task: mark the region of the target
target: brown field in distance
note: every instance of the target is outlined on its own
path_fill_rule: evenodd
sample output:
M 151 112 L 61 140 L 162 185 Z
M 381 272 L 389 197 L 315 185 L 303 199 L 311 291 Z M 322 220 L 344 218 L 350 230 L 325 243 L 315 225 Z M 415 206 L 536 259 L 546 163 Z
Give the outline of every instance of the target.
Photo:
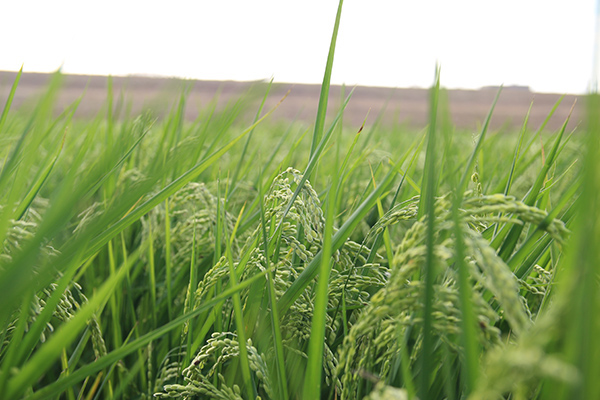
M 148 108 L 158 115 L 167 113 L 179 98 L 183 87 L 189 84 L 190 90 L 185 113 L 187 120 L 195 120 L 199 110 L 216 98 L 218 106 L 237 100 L 246 94 L 258 104 L 267 86 L 262 82 L 198 81 L 163 78 L 131 76 L 113 78 L 113 90 L 116 102 L 123 100 L 130 108 L 131 115 L 136 115 Z M 344 126 L 360 126 L 368 112 L 367 124 L 373 123 L 382 111 L 382 123 L 386 125 L 402 124 L 419 129 L 426 125 L 428 117 L 428 89 L 408 89 L 358 86 L 355 90 L 344 115 Z M 523 87 L 504 87 L 491 121 L 492 129 L 515 130 L 520 128 L 531 103 L 533 101 L 529 124 L 530 129 L 537 129 L 543 122 L 560 96 L 559 94 L 534 93 Z M 60 111 L 84 94 L 76 115 L 80 117 L 92 117 L 101 111 L 107 96 L 107 76 L 63 75 L 63 86 L 58 98 L 56 110 Z M 310 124 L 314 121 L 321 85 L 291 84 L 277 83 L 272 89 L 266 107 L 274 106 L 290 88 L 291 93 L 273 116 L 274 119 L 301 120 Z M 447 90 L 451 120 L 459 128 L 476 131 L 486 117 L 497 90 L 493 87 L 476 90 Z M 12 109 L 31 106 L 39 94 L 43 93 L 51 75 L 39 73 L 23 73 L 13 103 Z M 562 126 L 577 96 L 567 94 L 546 127 L 551 130 L 557 130 Z M 3 106 L 16 76 L 15 72 L 0 71 L 0 101 Z M 572 129 L 579 125 L 584 116 L 585 100 L 581 97 L 575 106 L 568 128 Z M 330 92 L 329 115 L 334 116 L 340 103 L 342 87 L 332 86 Z M 349 93 L 352 87 L 345 87 L 345 94 Z

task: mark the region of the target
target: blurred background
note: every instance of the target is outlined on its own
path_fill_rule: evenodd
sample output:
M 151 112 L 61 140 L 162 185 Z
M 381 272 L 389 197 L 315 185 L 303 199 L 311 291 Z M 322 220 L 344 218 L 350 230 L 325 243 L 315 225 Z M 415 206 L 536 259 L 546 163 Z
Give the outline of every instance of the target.
M 60 71 L 85 77 L 66 77 L 64 102 L 73 101 L 88 86 L 81 113 L 97 110 L 96 101 L 106 98 L 106 79 L 90 78 L 90 75 L 125 77 L 115 79 L 116 91 L 125 90 L 135 110 L 151 107 L 181 90 L 179 80 L 199 80 L 191 91 L 189 117 L 193 118 L 194 110 L 219 94 L 221 101 L 247 92 L 251 82 L 274 80 L 285 91 L 296 84 L 317 84 L 321 83 L 337 5 L 335 0 L 282 1 L 276 0 L 239 1 L 112 1 L 96 2 L 67 0 L 37 1 L 4 2 L 0 3 L 0 37 L 3 43 L 0 64 L 0 101 L 6 96 L 14 75 L 22 66 L 25 73 Z M 596 0 L 516 0 L 494 1 L 461 0 L 449 1 L 347 0 L 344 5 L 332 77 L 333 85 L 359 86 L 349 107 L 360 122 L 371 108 L 372 119 L 386 106 L 393 121 L 419 125 L 426 119 L 426 88 L 432 83 L 436 62 L 441 65 L 442 86 L 454 90 L 449 96 L 453 120 L 457 125 L 470 128 L 483 118 L 499 85 L 506 87 L 494 119 L 497 126 L 520 124 L 535 93 L 552 94 L 535 96 L 534 115 L 546 116 L 559 94 L 581 95 L 595 86 L 596 19 Z M 296 85 L 280 116 L 286 118 L 312 118 L 318 96 L 318 87 Z M 46 76 L 25 74 L 15 104 L 21 105 L 47 81 Z M 565 110 L 557 113 L 557 121 L 567 114 L 573 102 L 564 102 Z M 342 95 L 338 87 L 331 95 Z

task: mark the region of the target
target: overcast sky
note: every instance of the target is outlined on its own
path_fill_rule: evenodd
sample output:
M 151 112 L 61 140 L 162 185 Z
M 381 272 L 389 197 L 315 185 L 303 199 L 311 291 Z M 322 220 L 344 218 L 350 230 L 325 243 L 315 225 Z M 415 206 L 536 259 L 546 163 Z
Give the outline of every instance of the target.
M 111 1 L 60 0 L 14 1 L 2 0 L 0 4 L 0 70 L 18 70 L 23 63 L 25 71 L 51 72 L 62 66 L 64 73 L 125 75 L 136 74 L 160 75 L 213 80 L 259 80 L 273 78 L 279 82 L 321 83 L 337 5 L 336 0 L 231 0 Z M 596 0 L 427 0 L 345 0 L 332 77 L 333 83 L 402 87 L 428 87 L 432 82 L 436 61 L 442 65 L 442 85 L 451 88 L 476 88 L 488 85 L 526 85 L 539 92 L 582 93 L 588 89 L 592 73 L 596 12 Z

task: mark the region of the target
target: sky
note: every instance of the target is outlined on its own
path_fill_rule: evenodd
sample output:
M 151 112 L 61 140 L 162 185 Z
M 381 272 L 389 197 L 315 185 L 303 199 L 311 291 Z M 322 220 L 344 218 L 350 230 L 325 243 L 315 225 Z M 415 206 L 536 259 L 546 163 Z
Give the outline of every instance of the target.
M 79 0 L 2 0 L 0 6 L 0 70 L 16 71 L 24 64 L 24 72 L 51 72 L 61 67 L 64 73 L 104 75 L 153 75 L 210 80 L 266 80 L 273 78 L 276 82 L 321 83 L 337 8 L 338 0 L 180 0 L 160 1 L 116 0 L 93 1 Z M 429 87 L 433 80 L 436 63 L 440 63 L 442 85 L 449 88 L 476 89 L 483 86 L 508 85 L 530 86 L 534 91 L 558 93 L 585 93 L 591 85 L 596 32 L 596 0 L 410 0 L 345 0 L 343 8 L 332 77 L 333 84 L 402 87 Z

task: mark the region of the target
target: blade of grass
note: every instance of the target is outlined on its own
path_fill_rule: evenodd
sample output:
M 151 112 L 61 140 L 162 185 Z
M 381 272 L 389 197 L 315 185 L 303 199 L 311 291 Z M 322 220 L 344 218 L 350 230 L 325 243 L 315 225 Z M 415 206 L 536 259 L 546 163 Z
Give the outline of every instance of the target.
M 343 111 L 351 97 L 353 92 L 351 92 L 347 98 L 343 106 L 337 115 L 330 128 L 322 138 L 317 147 L 311 156 L 305 171 L 285 210 L 275 231 L 273 234 L 271 239 L 277 235 L 287 215 L 293 206 L 295 201 L 318 162 L 332 134 L 337 123 L 341 117 Z
M 111 328 L 113 339 L 113 343 L 115 347 L 120 347 L 122 343 L 122 336 L 120 318 L 121 302 L 120 288 L 115 288 L 115 295 L 109 297 L 108 301 L 112 320 Z M 117 262 L 113 246 L 114 239 L 107 243 L 108 260 L 110 275 L 112 276 L 116 275 L 117 269 Z
M 509 173 L 507 182 L 504 190 L 504 194 L 507 195 L 510 193 L 510 189 L 512 185 L 514 176 L 515 168 L 518 160 L 521 154 L 523 141 L 527 130 L 527 127 L 532 107 L 533 107 L 533 100 L 530 105 L 524 120 L 514 152 L 513 159 Z
M 521 153 L 523 141 L 527 130 L 527 126 L 532 107 L 533 107 L 533 100 L 530 105 L 524 120 L 514 152 L 513 158 L 511 166 L 504 191 L 504 195 L 507 196 L 510 192 L 513 181 L 515 169 L 518 160 Z M 493 238 L 497 235 L 499 224 L 497 223 L 494 227 Z M 498 213 L 498 218 L 501 218 L 502 213 Z
M 239 356 L 244 384 L 248 398 L 252 399 L 256 398 L 257 394 L 256 386 L 253 379 L 249 365 L 248 352 L 247 347 L 243 313 L 241 303 L 241 299 L 240 294 L 236 292 L 232 295 L 233 299 L 234 315 L 239 346 Z M 233 256 L 231 248 L 243 210 L 242 209 L 230 237 L 226 242 L 226 254 L 230 271 L 230 277 L 231 289 L 235 288 L 238 284 L 237 277 L 237 273 L 234 264 Z M 224 235 L 227 236 L 226 225 L 223 225 Z
M 110 367 L 104 378 L 101 383 L 98 387 L 96 391 L 91 390 L 88 396 L 88 399 L 91 399 L 94 394 L 93 400 L 98 400 L 103 388 L 107 385 L 107 390 L 109 397 L 114 398 L 120 398 L 113 394 L 113 390 L 112 388 L 113 384 L 111 379 L 114 370 L 118 363 L 114 363 Z M 127 344 L 134 333 L 136 326 L 129 332 L 129 333 L 123 342 L 123 344 Z M 138 352 L 140 361 L 144 359 L 139 348 Z M 122 379 L 127 381 L 127 376 Z M 102 372 L 100 372 L 99 376 L 102 376 Z
M 525 169 L 521 167 L 525 167 L 531 162 L 533 162 L 533 159 L 525 160 L 524 159 L 533 144 L 541 134 L 543 130 L 563 100 L 564 96 L 561 96 L 555 103 L 543 122 L 536 132 L 522 150 L 520 156 L 517 161 L 516 166 L 516 175 L 519 176 Z M 508 175 L 494 188 L 493 193 L 501 192 L 505 189 L 508 182 Z M 522 163 L 525 162 L 525 165 Z
M 171 222 L 169 210 L 169 201 L 167 196 L 164 203 L 165 209 L 165 255 L 165 271 L 166 277 L 165 281 L 167 292 L 167 313 L 169 320 L 172 319 L 173 315 L 172 304 L 173 300 L 172 287 L 172 268 L 171 245 L 171 237 L 170 233 L 171 229 Z
M 187 297 L 188 308 L 192 308 L 196 301 L 195 296 L 198 284 L 196 269 L 196 258 L 195 254 L 196 248 L 196 221 L 194 221 L 192 240 L 192 245 L 190 265 L 190 276 Z M 189 320 L 187 324 L 187 349 L 184 360 L 183 365 L 189 365 L 191 358 L 191 354 L 189 350 L 192 348 L 192 344 L 194 327 L 193 320 Z M 184 314 L 190 311 L 185 309 Z
M 33 294 L 30 290 L 23 298 L 16 326 L 14 330 L 3 360 L 0 376 L 0 398 L 9 398 L 4 396 L 8 379 L 11 375 L 11 370 L 16 363 L 15 362 L 18 357 L 18 355 L 25 331 L 29 312 L 33 298 Z
M 381 244 L 381 241 L 383 241 L 385 252 L 389 265 L 391 265 L 393 258 L 393 253 L 389 231 L 386 227 L 379 236 L 378 234 L 375 241 L 371 249 L 371 252 L 376 252 Z M 382 219 L 384 216 L 383 206 L 380 199 L 377 199 L 376 205 L 377 209 L 378 220 Z M 371 170 L 371 181 L 374 187 L 376 187 L 376 181 L 372 169 Z M 395 202 L 399 189 L 401 185 L 399 187 L 396 191 L 391 203 L 392 207 Z M 401 182 L 402 184 L 404 180 L 404 174 Z
M 289 396 L 287 388 L 287 377 L 285 367 L 283 344 L 283 340 L 280 327 L 279 313 L 276 304 L 277 299 L 273 279 L 273 275 L 270 271 L 268 244 L 268 238 L 266 228 L 265 212 L 264 208 L 263 199 L 262 180 L 258 179 L 258 194 L 260 210 L 263 244 L 263 248 L 265 259 L 265 269 L 270 272 L 267 272 L 268 284 L 268 290 L 272 333 L 276 358 L 275 359 L 279 391 L 279 395 L 283 400 L 287 400 Z
M 157 307 L 156 276 L 154 254 L 154 236 L 152 227 L 153 223 L 151 217 L 148 220 L 148 274 L 150 293 L 150 299 L 152 322 L 152 327 L 156 329 L 157 321 L 157 315 L 158 311 Z
M 322 255 L 320 262 L 316 291 L 316 296 L 314 306 L 308 349 L 308 357 L 306 374 L 304 383 L 303 398 L 307 400 L 316 399 L 320 397 L 323 365 L 326 323 L 326 316 L 328 300 L 329 280 L 332 264 L 332 247 L 333 223 L 335 216 L 335 207 L 339 184 L 338 179 L 338 168 L 335 164 L 329 190 L 327 196 L 327 204 L 325 214 L 325 224 L 323 236 Z
M 213 261 L 213 265 L 216 265 L 221 259 L 223 237 L 224 233 L 223 226 L 225 225 L 224 214 L 221 209 L 223 203 L 221 201 L 221 186 L 220 171 L 217 177 L 217 193 L 216 210 L 217 218 L 215 226 L 215 246 Z M 222 310 L 221 312 L 220 306 L 213 311 L 214 321 L 215 319 L 214 329 L 218 332 L 223 331 Z M 222 289 L 222 283 L 221 279 L 218 279 L 215 285 L 215 290 L 218 294 Z M 203 334 L 198 337 L 202 337 L 205 335 Z M 215 380 L 219 378 L 215 376 Z
M 502 88 L 497 93 L 484 123 L 477 143 L 471 154 L 461 178 L 460 182 L 456 185 L 453 202 L 452 215 L 454 224 L 455 252 L 455 261 L 458 272 L 460 306 L 461 316 L 461 343 L 464 353 L 465 392 L 467 396 L 474 388 L 478 380 L 479 368 L 480 348 L 476 330 L 477 323 L 472 304 L 473 293 L 468 270 L 465 260 L 466 252 L 463 236 L 463 222 L 460 217 L 460 209 L 474 163 L 482 147 L 493 112 L 500 95 Z
M 522 202 L 529 206 L 533 206 L 537 199 L 548 172 L 551 167 L 554 163 L 559 153 L 560 144 L 574 106 L 574 104 L 569 114 L 562 126 L 550 152 L 532 187 Z M 515 249 L 518 240 L 525 225 L 514 225 L 511 229 L 498 253 L 501 258 L 506 262 Z
M 22 65 L 16 76 L 8 96 L 4 107 L 1 115 L 0 116 L 0 134 L 2 133 L 2 129 L 4 125 L 8 115 L 17 88 L 22 74 L 23 69 L 23 65 Z
M 335 23 L 329 49 L 323 81 L 322 83 L 314 131 L 311 146 L 310 157 L 312 158 L 315 154 L 320 143 L 321 143 L 325 124 L 325 120 L 329 95 L 330 84 L 337 38 L 341 16 L 343 0 L 339 0 Z
M 254 132 L 254 128 L 248 135 L 240 156 L 236 164 L 234 172 L 232 176 L 230 186 L 231 184 L 232 189 L 229 193 L 227 199 L 227 204 L 237 189 L 237 182 L 240 171 L 250 142 Z M 266 90 L 260 105 L 255 116 L 254 122 L 256 122 L 259 118 L 272 86 L 273 78 L 272 78 L 267 86 Z
M 418 388 L 419 397 L 423 399 L 431 398 L 430 393 L 430 380 L 434 367 L 432 362 L 433 354 L 432 316 L 433 310 L 433 288 L 436 270 L 434 251 L 435 241 L 435 213 L 434 204 L 437 189 L 435 185 L 437 180 L 436 175 L 436 127 L 440 81 L 440 68 L 436 66 L 434 86 L 430 90 L 430 111 L 425 167 L 423 175 L 422 192 L 417 218 L 427 216 L 426 235 L 426 248 L 425 263 L 422 273 L 425 286 L 423 293 L 423 330 L 422 351 L 420 363 L 421 369 L 419 377 Z
M 280 171 L 286 168 L 286 166 L 291 165 L 291 160 L 293 155 L 300 145 L 303 140 L 306 136 L 309 130 L 304 130 L 298 139 L 294 142 L 285 158 L 279 163 L 277 167 L 265 181 L 270 184 L 275 178 Z M 256 223 L 260 219 L 259 210 L 252 213 L 249 212 L 252 211 L 258 206 L 258 199 L 255 199 L 252 204 L 248 207 L 246 211 L 246 215 L 239 229 L 239 233 L 242 233 L 246 231 Z
M 16 220 L 20 220 L 23 216 L 30 206 L 34 199 L 37 195 L 53 169 L 60 154 L 64 146 L 64 142 L 66 134 L 66 131 L 63 139 L 55 155 L 52 160 L 44 169 L 35 181 L 31 187 L 29 191 L 25 196 L 18 207 L 15 212 Z
M 125 161 L 131 156 L 134 151 L 138 147 L 140 143 L 152 128 L 152 122 L 146 125 L 144 120 L 140 128 L 141 134 L 139 137 L 122 157 L 117 161 L 113 167 L 100 177 L 94 185 L 88 190 L 86 194 L 86 198 L 92 196 L 109 177 L 122 166 Z

